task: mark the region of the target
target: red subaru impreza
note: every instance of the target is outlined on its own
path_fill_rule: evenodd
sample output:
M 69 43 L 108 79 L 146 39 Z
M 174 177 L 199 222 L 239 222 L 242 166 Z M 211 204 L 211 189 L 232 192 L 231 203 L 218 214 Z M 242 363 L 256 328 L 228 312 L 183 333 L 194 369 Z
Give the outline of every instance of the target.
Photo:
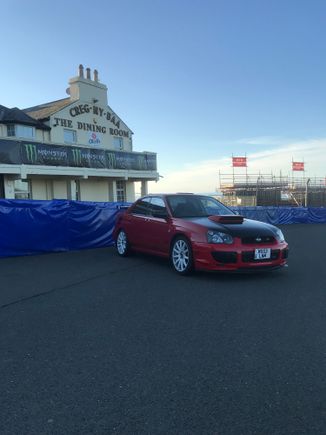
M 273 225 L 243 218 L 212 197 L 192 194 L 165 194 L 163 195 L 148 195 L 139 199 L 118 217 L 114 232 L 117 251 L 120 256 L 126 256 L 132 250 L 170 258 L 172 266 L 177 273 L 184 275 L 188 274 L 193 270 L 209 270 L 224 271 L 273 269 L 285 266 L 288 255 L 288 245 L 285 241 L 282 231 Z

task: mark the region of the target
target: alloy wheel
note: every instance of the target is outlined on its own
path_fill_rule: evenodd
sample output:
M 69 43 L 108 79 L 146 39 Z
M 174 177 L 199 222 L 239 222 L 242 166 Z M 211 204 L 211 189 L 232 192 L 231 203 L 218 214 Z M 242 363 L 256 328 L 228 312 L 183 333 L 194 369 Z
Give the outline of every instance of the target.
M 189 273 L 192 268 L 192 256 L 191 249 L 188 242 L 182 238 L 178 238 L 174 243 L 172 248 L 171 257 L 173 266 L 176 272 L 181 274 L 185 274 Z
M 122 230 L 121 230 L 118 235 L 116 244 L 117 250 L 119 255 L 124 256 L 127 254 L 128 250 L 128 243 L 126 233 Z

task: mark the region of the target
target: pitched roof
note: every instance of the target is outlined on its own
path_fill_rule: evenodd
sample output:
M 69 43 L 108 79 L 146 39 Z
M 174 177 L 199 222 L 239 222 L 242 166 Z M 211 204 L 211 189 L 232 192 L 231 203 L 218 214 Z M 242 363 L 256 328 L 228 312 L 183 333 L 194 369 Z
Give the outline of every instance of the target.
M 18 123 L 20 124 L 34 126 L 40 129 L 46 130 L 50 130 L 50 127 L 35 119 L 16 107 L 10 109 L 4 106 L 0 105 L 0 123 L 5 124 Z
M 67 98 L 50 102 L 36 106 L 23 109 L 25 113 L 26 113 L 33 118 L 39 120 L 43 120 L 47 118 L 58 111 L 67 106 L 72 102 L 70 98 L 69 97 Z

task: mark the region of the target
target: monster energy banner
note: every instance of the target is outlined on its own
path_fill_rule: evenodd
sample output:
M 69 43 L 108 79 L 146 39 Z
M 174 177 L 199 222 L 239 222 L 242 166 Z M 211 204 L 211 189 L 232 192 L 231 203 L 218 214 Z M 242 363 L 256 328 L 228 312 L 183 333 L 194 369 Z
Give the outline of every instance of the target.
M 91 168 L 114 169 L 145 170 L 156 171 L 156 154 L 131 152 L 126 152 L 111 150 L 101 150 L 86 148 L 69 146 L 49 145 L 31 142 L 23 142 L 4 140 L 0 139 L 0 163 L 9 164 L 18 164 L 41 165 L 54 166 L 85 167 Z

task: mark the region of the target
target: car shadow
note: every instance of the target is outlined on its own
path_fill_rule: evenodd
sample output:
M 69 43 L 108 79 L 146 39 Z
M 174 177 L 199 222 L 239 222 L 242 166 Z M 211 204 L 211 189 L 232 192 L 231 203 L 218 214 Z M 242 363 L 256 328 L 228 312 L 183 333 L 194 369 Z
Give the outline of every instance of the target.
M 266 270 L 258 271 L 260 270 L 248 271 L 201 271 L 201 270 L 192 272 L 190 275 L 184 276 L 180 276 L 173 270 L 169 259 L 138 252 L 133 252 L 132 255 L 135 258 L 141 259 L 149 265 L 158 266 L 165 272 L 169 273 L 173 276 L 184 279 L 204 280 L 219 280 L 219 282 L 227 281 L 228 282 L 243 282 L 273 280 L 278 280 L 288 276 L 288 267 L 284 267 L 272 270 Z

